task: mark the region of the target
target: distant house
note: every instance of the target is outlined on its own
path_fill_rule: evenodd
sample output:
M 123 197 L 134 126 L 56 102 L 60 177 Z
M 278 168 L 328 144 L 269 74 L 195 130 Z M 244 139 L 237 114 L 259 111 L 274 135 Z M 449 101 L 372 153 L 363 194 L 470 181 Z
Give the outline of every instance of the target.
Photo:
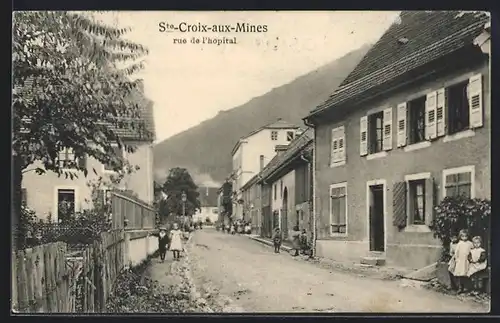
M 278 145 L 286 145 L 293 140 L 296 135 L 301 129 L 297 126 L 286 122 L 278 118 L 278 121 L 264 126 L 239 139 L 232 150 L 232 161 L 233 165 L 232 169 L 233 193 L 234 191 L 233 202 L 233 213 L 235 219 L 243 219 L 242 197 L 242 193 L 240 189 L 270 161 L 275 156 L 275 147 Z
M 441 251 L 440 242 L 434 238 L 430 228 L 434 215 L 434 206 L 446 196 L 465 194 L 470 197 L 491 198 L 490 136 L 491 126 L 490 75 L 489 56 L 480 49 L 489 46 L 487 16 L 470 14 L 459 15 L 455 12 L 401 12 L 401 23 L 392 25 L 330 98 L 307 116 L 304 121 L 315 128 L 315 212 L 318 218 L 317 255 L 334 259 L 371 260 L 376 259 L 398 266 L 420 268 L 437 261 Z
M 230 222 L 232 213 L 232 180 L 227 179 L 221 187 L 217 190 L 218 196 L 218 222 L 221 224 L 227 224 Z
M 211 223 L 215 223 L 218 219 L 218 187 L 199 187 L 198 190 L 199 194 L 199 198 L 201 205 L 201 210 L 196 212 L 193 216 L 193 221 L 199 221 L 206 222 L 207 218 Z
M 59 206 L 63 204 L 70 207 L 71 211 L 78 211 L 92 206 L 91 189 L 87 184 L 88 181 L 93 181 L 102 176 L 105 180 L 115 173 L 110 165 L 104 165 L 91 157 L 87 157 L 76 161 L 85 165 L 89 171 L 87 178 L 80 172 L 74 170 L 78 177 L 72 180 L 64 176 L 58 177 L 56 173 L 48 172 L 43 175 L 38 175 L 34 172 L 28 172 L 24 174 L 22 183 L 23 193 L 23 200 L 26 205 L 35 211 L 40 218 L 47 218 L 50 213 L 54 221 L 64 220 L 63 218 L 67 212 L 62 212 Z M 137 146 L 136 152 L 130 154 L 116 147 L 116 153 L 123 158 L 128 160 L 131 164 L 140 168 L 132 174 L 125 176 L 117 188 L 131 192 L 144 202 L 152 204 L 154 199 L 153 163 L 152 144 L 154 137 L 148 138 L 139 138 L 132 129 L 119 129 L 115 131 L 126 144 Z M 142 108 L 142 116 L 150 132 L 154 135 L 153 105 L 151 101 L 144 98 L 142 89 L 136 93 Z M 57 162 L 64 166 L 70 160 L 74 161 L 74 155 L 70 149 L 66 148 L 59 153 Z M 101 189 L 102 198 L 106 198 L 106 191 L 112 187 Z M 41 166 L 41 163 L 35 163 L 33 167 Z M 71 173 L 72 169 L 66 169 Z M 91 169 L 95 169 L 96 175 Z

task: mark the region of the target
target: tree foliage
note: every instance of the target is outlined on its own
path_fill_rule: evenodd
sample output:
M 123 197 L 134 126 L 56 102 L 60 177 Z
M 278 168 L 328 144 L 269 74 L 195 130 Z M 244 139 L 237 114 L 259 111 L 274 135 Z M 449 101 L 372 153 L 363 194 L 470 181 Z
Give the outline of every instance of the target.
M 467 229 L 471 238 L 474 236 L 482 236 L 484 248 L 488 250 L 490 239 L 491 203 L 488 199 L 472 199 L 462 196 L 457 197 L 445 197 L 436 208 L 436 216 L 431 226 L 434 236 L 442 241 L 444 250 L 443 255 L 448 255 L 449 247 L 451 236 L 456 235 L 462 229 Z
M 199 194 L 197 185 L 194 182 L 188 170 L 184 168 L 175 167 L 177 168 L 171 168 L 165 182 L 162 184 L 162 191 L 168 196 L 161 202 L 159 211 L 161 212 L 162 216 L 167 216 L 172 213 L 176 215 L 183 215 L 183 210 L 182 193 L 186 193 L 186 202 L 185 207 L 186 215 L 192 216 L 196 211 L 201 209 L 201 204 L 199 198 Z

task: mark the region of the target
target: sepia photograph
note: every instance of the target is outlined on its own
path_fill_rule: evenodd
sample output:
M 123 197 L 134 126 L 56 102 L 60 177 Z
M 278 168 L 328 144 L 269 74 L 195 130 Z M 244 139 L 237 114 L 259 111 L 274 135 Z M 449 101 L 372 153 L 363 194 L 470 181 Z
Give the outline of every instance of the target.
M 124 11 L 13 11 L 12 16 L 12 87 L 11 315 L 63 313 L 73 316 L 90 313 L 105 314 L 283 314 L 387 313 L 464 314 L 489 313 L 491 309 L 491 16 L 487 11 Z

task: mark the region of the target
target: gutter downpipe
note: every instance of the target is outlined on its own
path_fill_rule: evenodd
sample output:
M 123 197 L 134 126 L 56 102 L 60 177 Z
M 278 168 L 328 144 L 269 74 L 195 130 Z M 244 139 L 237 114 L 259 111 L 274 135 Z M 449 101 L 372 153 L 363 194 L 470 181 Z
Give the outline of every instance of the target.
M 316 163 L 316 129 L 315 125 L 311 123 L 304 117 L 303 121 L 306 126 L 313 129 L 313 158 L 311 168 L 313 177 L 312 182 L 313 187 L 312 192 L 311 214 L 312 218 L 312 251 L 310 257 L 312 259 L 316 258 L 317 252 L 317 232 L 316 209 L 316 169 L 315 171 Z

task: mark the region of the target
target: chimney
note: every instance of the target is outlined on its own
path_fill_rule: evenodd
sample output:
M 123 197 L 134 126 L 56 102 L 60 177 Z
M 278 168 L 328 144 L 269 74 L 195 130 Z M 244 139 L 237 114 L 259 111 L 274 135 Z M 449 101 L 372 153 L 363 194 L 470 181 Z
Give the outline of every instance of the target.
M 264 167 L 264 155 L 260 155 L 260 171 L 262 171 Z

